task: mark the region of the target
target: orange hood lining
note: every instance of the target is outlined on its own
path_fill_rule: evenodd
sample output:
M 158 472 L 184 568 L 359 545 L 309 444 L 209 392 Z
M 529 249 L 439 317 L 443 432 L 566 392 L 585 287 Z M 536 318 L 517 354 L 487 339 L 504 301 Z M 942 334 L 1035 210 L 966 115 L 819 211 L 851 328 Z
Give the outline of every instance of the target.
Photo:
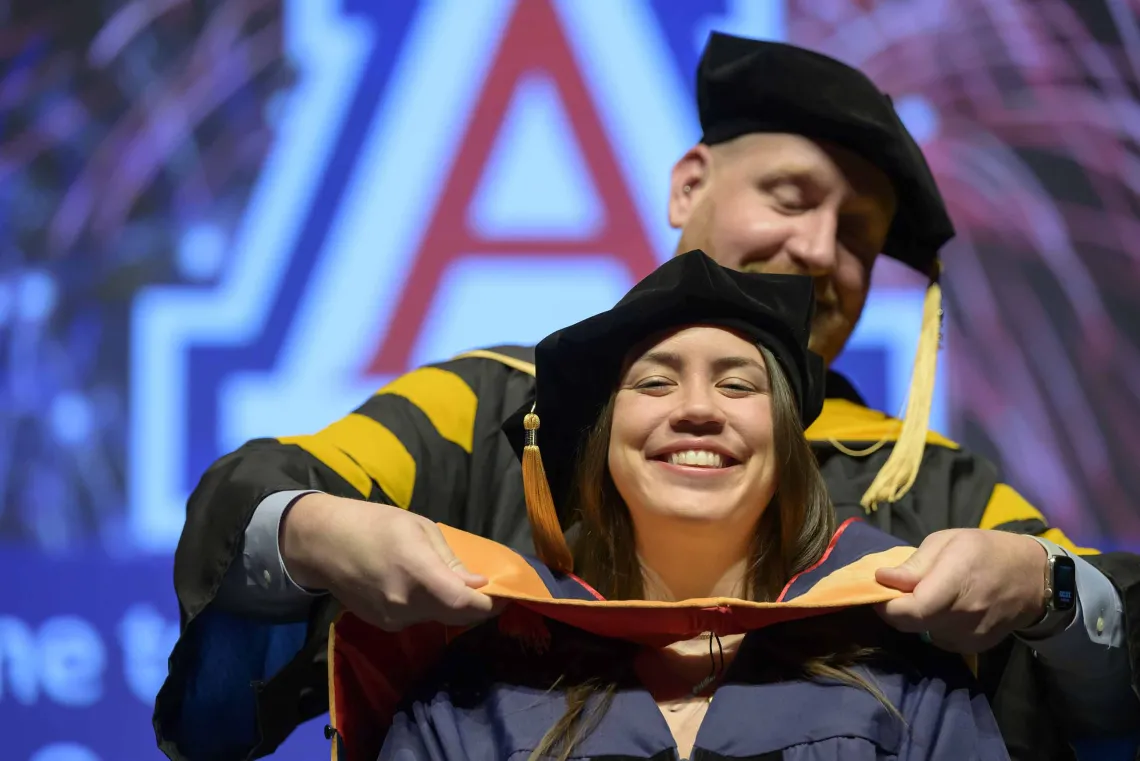
M 661 602 L 637 600 L 610 601 L 554 598 L 537 572 L 521 555 L 498 543 L 439 524 L 445 540 L 468 570 L 486 577 L 490 582 L 477 590 L 494 598 L 529 603 L 526 607 L 553 610 L 558 608 L 647 610 L 654 609 L 679 610 L 697 610 L 729 607 L 737 609 L 768 610 L 787 608 L 843 608 L 855 605 L 885 602 L 903 594 L 875 582 L 875 571 L 880 568 L 894 566 L 904 561 L 916 550 L 912 547 L 898 547 L 870 554 L 827 575 L 803 595 L 786 602 L 758 602 L 726 597 L 695 599 L 676 602 Z M 814 568 L 826 561 L 833 543 Z M 842 527 L 836 533 L 836 539 L 842 532 Z

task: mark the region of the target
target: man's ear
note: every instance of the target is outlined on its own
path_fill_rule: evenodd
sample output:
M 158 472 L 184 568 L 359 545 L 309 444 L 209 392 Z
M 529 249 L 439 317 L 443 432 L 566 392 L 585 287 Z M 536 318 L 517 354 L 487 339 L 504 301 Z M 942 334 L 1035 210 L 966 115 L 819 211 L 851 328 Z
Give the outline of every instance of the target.
M 687 151 L 683 157 L 674 165 L 671 175 L 670 194 L 668 209 L 669 222 L 672 228 L 680 229 L 688 222 L 701 197 L 709 186 L 712 155 L 709 147 L 703 144 L 697 144 Z

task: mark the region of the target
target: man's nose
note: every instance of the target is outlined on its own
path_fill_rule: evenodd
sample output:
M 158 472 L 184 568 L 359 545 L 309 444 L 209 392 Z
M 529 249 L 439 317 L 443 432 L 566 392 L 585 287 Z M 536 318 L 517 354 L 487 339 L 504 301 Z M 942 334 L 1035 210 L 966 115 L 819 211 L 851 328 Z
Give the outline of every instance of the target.
M 812 213 L 803 216 L 793 236 L 788 240 L 786 247 L 789 258 L 799 272 L 814 277 L 824 276 L 833 272 L 837 265 L 837 236 L 838 220 L 834 213 L 818 208 Z

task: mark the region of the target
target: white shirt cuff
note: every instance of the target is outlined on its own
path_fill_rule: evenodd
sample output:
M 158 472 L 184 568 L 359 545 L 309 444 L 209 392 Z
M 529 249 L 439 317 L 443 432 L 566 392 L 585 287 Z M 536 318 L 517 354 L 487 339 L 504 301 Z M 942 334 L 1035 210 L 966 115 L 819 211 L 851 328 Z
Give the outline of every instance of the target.
M 241 558 L 232 563 L 215 599 L 222 608 L 239 614 L 277 620 L 304 620 L 315 597 L 322 595 L 323 591 L 306 589 L 296 584 L 289 575 L 280 552 L 279 534 L 281 522 L 288 511 L 302 495 L 316 492 L 310 490 L 279 491 L 264 498 L 255 510 L 245 532 Z

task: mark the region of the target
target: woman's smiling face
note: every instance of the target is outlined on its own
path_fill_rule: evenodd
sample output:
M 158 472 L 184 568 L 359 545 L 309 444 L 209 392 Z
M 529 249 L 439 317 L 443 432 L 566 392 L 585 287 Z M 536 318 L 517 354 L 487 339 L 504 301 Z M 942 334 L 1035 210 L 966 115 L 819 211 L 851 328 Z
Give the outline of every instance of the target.
M 609 472 L 636 525 L 645 521 L 728 522 L 750 532 L 775 493 L 777 471 L 773 440 L 773 422 L 768 372 L 758 347 L 731 330 L 708 326 L 692 326 L 675 331 L 628 358 L 615 399 L 608 455 Z

